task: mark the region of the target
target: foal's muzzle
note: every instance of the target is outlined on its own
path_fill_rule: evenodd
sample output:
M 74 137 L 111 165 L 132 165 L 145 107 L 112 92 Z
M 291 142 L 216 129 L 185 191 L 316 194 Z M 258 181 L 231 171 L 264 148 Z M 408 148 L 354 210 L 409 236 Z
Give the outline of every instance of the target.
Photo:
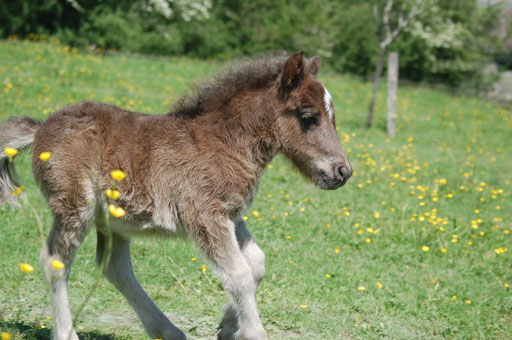
M 324 189 L 334 190 L 344 185 L 352 175 L 352 168 L 349 163 L 343 163 L 339 162 L 333 164 L 329 170 L 320 170 L 320 176 L 321 182 L 320 187 Z

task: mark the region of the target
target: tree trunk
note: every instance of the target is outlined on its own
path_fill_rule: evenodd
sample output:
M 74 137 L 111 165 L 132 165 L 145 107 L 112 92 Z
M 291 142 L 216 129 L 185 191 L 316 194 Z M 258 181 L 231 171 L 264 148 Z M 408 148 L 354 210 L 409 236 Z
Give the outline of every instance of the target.
M 372 126 L 373 116 L 377 95 L 383 66 L 386 49 L 385 47 L 380 47 L 378 60 L 377 62 L 375 75 L 374 79 L 374 83 L 372 96 L 369 107 L 369 110 L 365 126 L 368 128 Z
M 390 52 L 388 58 L 388 66 L 387 70 L 388 74 L 387 85 L 388 90 L 387 99 L 387 132 L 390 137 L 394 137 L 395 133 L 396 106 L 397 92 L 398 70 L 398 61 L 399 57 L 397 52 Z

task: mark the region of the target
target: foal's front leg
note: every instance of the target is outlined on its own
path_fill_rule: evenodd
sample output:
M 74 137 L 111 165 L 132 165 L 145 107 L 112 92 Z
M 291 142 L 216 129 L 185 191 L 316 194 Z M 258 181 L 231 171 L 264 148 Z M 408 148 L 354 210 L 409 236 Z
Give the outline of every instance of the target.
M 237 241 L 237 237 L 235 233 L 235 224 L 230 220 L 226 218 L 213 219 L 217 223 L 202 224 L 198 224 L 194 226 L 196 230 L 193 231 L 197 242 L 202 250 L 213 262 L 217 268 L 225 288 L 230 294 L 232 298 L 232 305 L 233 309 L 236 313 L 238 322 L 238 330 L 233 334 L 233 339 L 238 340 L 265 340 L 267 338 L 258 314 L 255 297 L 257 284 L 253 277 L 253 272 L 250 265 L 244 256 Z
M 238 244 L 244 257 L 251 269 L 253 279 L 257 287 L 263 278 L 265 273 L 265 256 L 263 252 L 254 241 L 243 219 L 239 219 L 236 223 L 236 236 Z M 233 304 L 229 304 L 225 309 L 225 313 L 219 326 L 218 340 L 229 340 L 234 338 L 234 336 L 238 329 L 237 312 Z

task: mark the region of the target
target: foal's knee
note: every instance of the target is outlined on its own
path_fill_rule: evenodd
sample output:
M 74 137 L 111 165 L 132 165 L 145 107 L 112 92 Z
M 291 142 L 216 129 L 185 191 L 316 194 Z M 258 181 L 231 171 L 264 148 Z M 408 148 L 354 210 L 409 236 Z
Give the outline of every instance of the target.
M 256 285 L 252 276 L 252 272 L 248 265 L 237 268 L 236 270 L 230 272 L 224 273 L 224 285 L 227 291 L 236 296 L 248 294 L 253 294 L 256 290 Z
M 251 268 L 253 278 L 256 283 L 259 284 L 263 278 L 265 274 L 265 254 L 257 244 L 253 242 L 250 242 L 243 251 L 247 261 Z

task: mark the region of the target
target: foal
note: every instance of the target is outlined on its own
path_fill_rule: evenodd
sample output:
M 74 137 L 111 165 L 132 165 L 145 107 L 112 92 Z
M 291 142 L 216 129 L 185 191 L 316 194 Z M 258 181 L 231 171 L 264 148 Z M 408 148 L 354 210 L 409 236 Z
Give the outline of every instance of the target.
M 42 267 L 49 275 L 56 324 L 54 338 L 58 340 L 78 339 L 73 327 L 67 293 L 67 280 L 74 255 L 94 223 L 97 231 L 97 262 L 102 261 L 106 240 L 102 216 L 107 207 L 102 195 L 110 185 L 110 172 L 120 168 L 127 176 L 117 184 L 121 197 L 115 202 L 127 212 L 124 217 L 111 219 L 112 250 L 103 274 L 126 298 L 137 314 L 150 338 L 185 339 L 185 335 L 161 312 L 138 283 L 133 273 L 129 250 L 131 236 L 142 234 L 169 236 L 185 235 L 194 240 L 200 249 L 214 264 L 224 286 L 232 298 L 219 327 L 218 339 L 267 339 L 258 314 L 255 297 L 257 287 L 265 273 L 264 254 L 252 238 L 242 217 L 255 195 L 263 170 L 275 155 L 282 152 L 296 165 L 305 176 L 322 189 L 335 189 L 345 184 L 352 172 L 336 131 L 333 105 L 329 92 L 316 78 L 319 67 L 319 57 L 307 59 L 300 52 L 287 56 L 270 57 L 251 61 L 196 87 L 195 92 L 179 101 L 171 111 L 163 115 L 146 115 L 128 111 L 109 105 L 88 101 L 70 105 L 54 113 L 43 123 L 27 118 L 14 118 L 0 125 L 0 150 L 9 147 L 20 149 L 33 145 L 33 172 L 53 213 L 53 226 L 40 258 Z M 14 203 L 10 194 L 15 184 L 6 156 L 0 157 L 0 200 Z M 64 275 L 56 275 L 49 266 L 52 260 L 62 261 L 66 266 Z M 51 152 L 51 159 L 45 164 L 37 157 L 43 152 Z

